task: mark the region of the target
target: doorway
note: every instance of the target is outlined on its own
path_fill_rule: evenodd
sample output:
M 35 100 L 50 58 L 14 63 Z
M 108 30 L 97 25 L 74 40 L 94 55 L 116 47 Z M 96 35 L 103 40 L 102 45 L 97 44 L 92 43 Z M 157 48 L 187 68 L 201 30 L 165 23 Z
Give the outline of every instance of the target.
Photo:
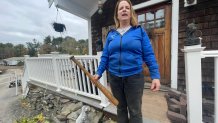
M 161 78 L 161 84 L 168 85 L 170 84 L 170 79 L 171 71 L 170 73 L 171 67 L 171 38 L 170 40 L 171 34 L 171 4 L 168 3 L 165 3 L 158 5 L 144 8 L 136 11 L 138 19 L 139 24 L 144 28 L 148 35 L 150 39 L 159 67 Z M 144 69 L 145 79 L 147 82 L 151 82 L 151 77 L 150 79 L 149 71 L 146 65 L 143 65 Z

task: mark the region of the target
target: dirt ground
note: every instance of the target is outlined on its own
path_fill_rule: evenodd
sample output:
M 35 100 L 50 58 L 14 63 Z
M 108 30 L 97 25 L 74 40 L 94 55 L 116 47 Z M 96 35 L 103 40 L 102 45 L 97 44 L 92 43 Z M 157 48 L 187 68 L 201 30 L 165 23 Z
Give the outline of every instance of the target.
M 143 117 L 153 120 L 158 121 L 161 123 L 171 123 L 167 117 L 166 113 L 167 111 L 167 103 L 165 97 L 164 99 L 164 94 L 167 92 L 158 91 L 160 92 L 153 92 L 148 89 L 145 89 L 144 92 L 142 104 L 142 109 Z

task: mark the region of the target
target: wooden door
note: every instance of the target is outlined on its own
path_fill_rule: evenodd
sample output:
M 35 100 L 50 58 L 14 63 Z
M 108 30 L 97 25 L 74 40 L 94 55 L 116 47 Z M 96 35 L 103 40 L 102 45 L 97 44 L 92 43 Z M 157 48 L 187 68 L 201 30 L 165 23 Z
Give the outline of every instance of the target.
M 136 11 L 138 18 L 138 23 L 143 26 L 149 37 L 154 50 L 155 55 L 158 63 L 161 76 L 161 84 L 166 84 L 164 85 L 170 84 L 170 76 L 171 62 L 170 64 L 171 56 L 171 43 L 170 39 L 171 35 L 170 31 L 171 27 L 171 5 L 167 3 L 168 4 L 163 4 L 142 9 L 138 11 Z M 148 69 L 146 65 L 144 65 L 144 72 L 146 81 L 150 82 L 151 81 Z

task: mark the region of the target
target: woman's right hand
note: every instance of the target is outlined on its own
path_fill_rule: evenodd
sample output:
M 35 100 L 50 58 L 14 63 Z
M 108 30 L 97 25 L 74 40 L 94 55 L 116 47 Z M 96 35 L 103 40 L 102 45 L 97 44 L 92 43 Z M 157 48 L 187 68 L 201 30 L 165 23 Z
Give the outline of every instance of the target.
M 94 81 L 98 81 L 100 78 L 101 77 L 97 74 L 96 73 L 93 77 Z

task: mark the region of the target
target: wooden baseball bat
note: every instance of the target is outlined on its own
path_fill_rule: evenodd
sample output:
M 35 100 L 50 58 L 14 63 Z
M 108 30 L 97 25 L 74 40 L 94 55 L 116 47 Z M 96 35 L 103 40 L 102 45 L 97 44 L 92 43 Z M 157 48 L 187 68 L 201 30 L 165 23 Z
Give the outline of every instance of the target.
M 75 64 L 79 66 L 79 67 L 89 78 L 94 85 L 102 91 L 102 92 L 110 101 L 111 102 L 116 106 L 117 106 L 119 102 L 118 101 L 104 86 L 98 81 L 95 81 L 91 74 L 84 68 L 78 60 L 77 61 L 73 55 L 71 58 L 70 56 L 70 60 L 72 60 Z

